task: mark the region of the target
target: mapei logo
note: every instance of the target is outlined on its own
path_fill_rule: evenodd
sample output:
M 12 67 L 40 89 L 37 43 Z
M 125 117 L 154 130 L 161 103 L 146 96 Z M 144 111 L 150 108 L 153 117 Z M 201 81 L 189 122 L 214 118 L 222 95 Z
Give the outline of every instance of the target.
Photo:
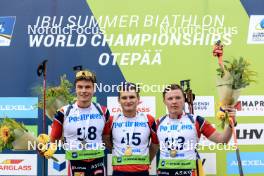
M 251 14 L 250 19 L 248 34 L 248 44 L 264 44 L 264 15 L 252 15 Z
M 66 169 L 66 161 L 65 161 L 61 163 L 54 161 L 53 162 L 53 167 L 56 171 L 60 172 L 65 169 Z
M 263 116 L 264 114 L 264 96 L 260 96 L 260 95 L 258 96 L 240 96 L 238 101 L 235 106 L 237 110 L 237 115 L 240 116 Z
M 12 16 L 7 16 L 5 17 L 0 17 L 0 46 L 10 46 L 12 36 L 15 23 L 16 19 L 16 17 Z

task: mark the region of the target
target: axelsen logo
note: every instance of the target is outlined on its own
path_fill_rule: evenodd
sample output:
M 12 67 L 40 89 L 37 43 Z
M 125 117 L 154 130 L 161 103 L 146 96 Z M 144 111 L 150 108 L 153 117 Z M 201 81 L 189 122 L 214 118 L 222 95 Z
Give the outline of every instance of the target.
M 13 30 L 16 18 L 17 17 L 11 16 L 8 16 L 4 17 L 0 17 L 0 46 L 10 46 Z
M 28 171 L 32 170 L 32 166 L 30 165 L 23 164 L 24 159 L 8 159 L 4 160 L 4 161 L 0 163 L 0 171 Z
M 264 153 L 262 152 L 241 152 L 240 154 L 242 166 L 243 166 L 243 170 L 244 174 L 259 174 L 263 175 L 264 171 Z M 238 171 L 238 164 L 236 156 L 236 153 L 232 152 L 233 153 L 227 153 L 227 158 L 226 156 L 227 162 L 227 174 L 239 174 Z

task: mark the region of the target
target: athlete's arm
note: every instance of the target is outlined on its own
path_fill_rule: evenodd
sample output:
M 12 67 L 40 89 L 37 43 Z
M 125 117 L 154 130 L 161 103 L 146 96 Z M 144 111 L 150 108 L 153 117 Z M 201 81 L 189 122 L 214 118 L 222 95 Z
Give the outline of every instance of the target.
M 232 130 L 228 124 L 224 131 L 223 133 L 222 133 L 215 131 L 212 135 L 208 137 L 208 139 L 216 143 L 228 143 L 231 138 L 232 134 Z M 233 108 L 226 108 L 225 110 L 229 111 L 228 112 L 229 117 L 231 117 L 235 122 L 235 109 Z
M 112 150 L 113 145 L 112 143 L 111 136 L 112 132 L 112 128 L 113 116 L 110 116 L 108 120 L 105 125 L 103 132 L 103 142 L 104 142 L 106 147 L 110 150 Z
M 150 134 L 151 142 L 149 150 L 150 163 L 153 160 L 156 154 L 159 149 L 159 143 L 157 135 L 157 127 L 154 117 L 153 117 L 149 115 L 147 116 L 148 118 L 150 129 Z
M 149 150 L 150 163 L 152 160 L 153 160 L 156 154 L 159 149 L 159 144 L 157 144 L 151 143 Z
M 54 117 L 53 122 L 51 127 L 52 127 L 50 135 L 50 142 L 54 143 L 55 141 L 60 139 L 62 137 L 63 127 L 64 115 L 62 111 L 57 111 L 57 112 Z

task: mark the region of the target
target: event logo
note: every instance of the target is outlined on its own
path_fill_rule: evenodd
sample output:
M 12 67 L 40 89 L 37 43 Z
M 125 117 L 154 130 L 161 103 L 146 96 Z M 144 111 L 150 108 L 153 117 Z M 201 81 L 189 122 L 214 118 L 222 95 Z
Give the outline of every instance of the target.
M 15 118 L 37 118 L 38 116 L 38 110 L 37 106 L 38 102 L 38 98 L 36 97 L 0 97 L 0 118 L 4 117 Z
M 11 154 L 13 155 L 7 154 L 1 154 L 0 158 L 0 171 L 1 175 L 37 175 L 37 155 L 35 154 Z
M 7 16 L 5 17 L 0 17 L 0 46 L 10 46 L 12 36 L 15 22 L 16 21 L 16 17 L 12 16 Z
M 153 96 L 142 96 L 144 97 L 140 97 L 140 101 L 138 106 L 137 109 L 138 112 L 149 114 L 153 116 L 155 116 L 156 112 L 155 97 Z M 111 116 L 112 115 L 116 115 L 122 113 L 122 110 L 120 104 L 118 102 L 118 97 L 107 97 L 107 106 L 110 111 Z
M 242 152 L 240 153 L 241 159 L 241 161 L 243 169 L 244 174 L 262 174 L 263 176 L 264 170 L 264 153 L 262 152 Z M 236 153 L 227 153 L 227 174 L 239 174 L 238 164 L 236 156 Z
M 264 124 L 238 124 L 237 129 L 236 127 L 237 141 L 239 145 L 256 145 L 258 145 L 256 144 L 263 145 L 264 143 Z M 230 142 L 231 144 L 233 143 L 233 139 L 232 138 Z
M 250 18 L 249 28 L 248 35 L 248 44 L 264 44 L 264 15 L 251 15 Z
M 264 96 L 240 96 L 239 99 L 238 103 L 236 105 L 237 112 L 237 116 L 263 116 L 264 114 Z
M 195 114 L 198 115 L 205 117 L 214 117 L 215 113 L 214 106 L 214 96 L 196 96 L 193 104 Z

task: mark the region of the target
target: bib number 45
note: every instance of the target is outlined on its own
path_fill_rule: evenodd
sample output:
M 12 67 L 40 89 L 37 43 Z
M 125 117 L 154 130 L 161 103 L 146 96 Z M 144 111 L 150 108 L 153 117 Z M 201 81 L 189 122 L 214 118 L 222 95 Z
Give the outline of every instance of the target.
M 130 144 L 130 140 L 131 138 L 131 143 L 136 146 L 140 145 L 141 141 L 140 137 L 141 133 L 137 133 L 129 134 L 131 133 L 126 133 L 126 136 L 121 139 L 121 144 L 122 144 L 126 143 L 124 144 L 128 145 Z

